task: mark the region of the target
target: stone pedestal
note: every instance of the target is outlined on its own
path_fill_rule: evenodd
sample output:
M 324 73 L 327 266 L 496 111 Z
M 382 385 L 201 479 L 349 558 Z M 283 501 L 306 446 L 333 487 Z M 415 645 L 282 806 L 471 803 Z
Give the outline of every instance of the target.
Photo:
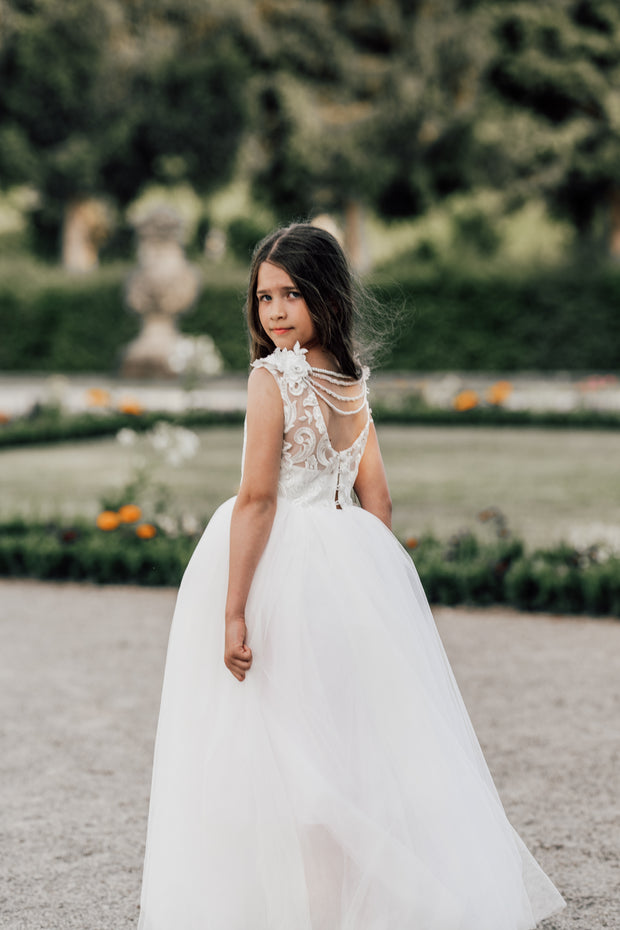
M 122 374 L 127 377 L 176 377 L 177 373 L 169 364 L 179 338 L 176 322 L 178 317 L 192 305 L 199 292 L 199 271 L 187 261 L 183 246 L 183 222 L 175 211 L 163 206 L 154 209 L 136 224 L 138 240 L 138 268 L 128 278 L 125 295 L 128 306 L 142 316 L 142 329 L 137 338 L 127 347 L 122 365 Z

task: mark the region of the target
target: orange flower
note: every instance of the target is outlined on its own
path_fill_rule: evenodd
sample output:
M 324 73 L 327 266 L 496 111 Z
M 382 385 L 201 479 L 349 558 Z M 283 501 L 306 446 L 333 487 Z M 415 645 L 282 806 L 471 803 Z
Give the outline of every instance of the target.
M 88 405 L 94 407 L 106 407 L 110 405 L 110 392 L 101 388 L 89 388 L 86 393 Z
M 106 531 L 110 531 L 116 529 L 120 523 L 119 515 L 115 511 L 105 510 L 99 514 L 96 520 L 96 524 L 99 529 Z
M 405 541 L 405 547 L 412 550 L 418 547 L 419 543 L 418 539 L 415 537 L 408 537 Z
M 9 422 L 10 422 L 11 417 L 7 414 L 1 411 L 0 412 L 0 424 L 5 424 Z
M 458 411 L 466 411 L 475 408 L 479 402 L 479 398 L 476 391 L 467 389 L 462 391 L 454 398 L 453 403 L 454 408 Z
M 144 407 L 136 398 L 126 397 L 121 400 L 118 406 L 119 412 L 131 415 L 141 415 L 144 411 Z
M 148 539 L 152 538 L 156 535 L 157 531 L 154 525 L 147 523 L 143 523 L 136 527 L 136 534 L 139 538 L 144 539 Z
M 120 507 L 118 511 L 118 516 L 121 523 L 136 523 L 142 517 L 142 512 L 140 507 L 134 504 L 127 504 Z
M 507 381 L 498 381 L 487 389 L 486 396 L 487 402 L 493 405 L 500 405 L 504 403 L 513 391 L 513 387 L 511 383 Z

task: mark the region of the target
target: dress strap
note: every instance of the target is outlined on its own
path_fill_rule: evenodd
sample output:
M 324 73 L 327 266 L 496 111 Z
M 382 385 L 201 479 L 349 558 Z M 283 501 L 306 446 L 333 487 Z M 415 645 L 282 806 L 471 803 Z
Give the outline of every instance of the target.
M 367 405 L 367 395 L 368 391 L 366 382 L 365 371 L 359 382 L 341 373 L 319 368 L 311 367 L 308 377 L 309 382 L 316 395 L 322 399 L 327 406 L 337 413 L 346 416 L 350 416 L 361 412 Z M 341 388 L 348 386 L 360 388 L 355 393 L 345 394 L 328 387 L 326 381 Z M 352 404 L 357 405 L 350 409 L 345 409 Z M 343 408 L 339 404 L 345 405 Z

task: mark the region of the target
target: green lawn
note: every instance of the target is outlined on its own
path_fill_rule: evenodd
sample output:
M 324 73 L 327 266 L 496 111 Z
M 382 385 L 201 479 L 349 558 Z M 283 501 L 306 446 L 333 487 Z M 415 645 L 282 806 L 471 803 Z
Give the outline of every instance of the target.
M 594 524 L 620 527 L 620 433 L 609 432 L 520 429 L 446 428 L 385 426 L 379 432 L 394 502 L 394 530 L 400 535 L 419 534 L 430 530 L 444 538 L 462 527 L 475 525 L 477 512 L 492 505 L 502 509 L 511 528 L 531 544 L 556 540 Z M 0 518 L 19 514 L 37 517 L 95 515 L 102 492 L 122 486 L 130 476 L 131 454 L 112 439 L 44 447 L 11 449 L 0 453 Z M 201 430 L 201 448 L 196 458 L 178 469 L 163 468 L 160 476 L 174 488 L 178 509 L 205 519 L 222 501 L 236 492 L 239 480 L 242 431 L 238 426 Z

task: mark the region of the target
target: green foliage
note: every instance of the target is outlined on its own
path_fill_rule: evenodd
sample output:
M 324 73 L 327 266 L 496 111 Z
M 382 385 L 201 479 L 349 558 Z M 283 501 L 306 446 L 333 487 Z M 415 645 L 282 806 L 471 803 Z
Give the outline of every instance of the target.
M 63 527 L 52 524 L 29 524 L 19 520 L 0 527 L 0 576 L 33 577 L 43 579 L 89 581 L 99 583 L 127 583 L 157 586 L 178 584 L 196 542 L 195 538 L 157 536 L 152 539 L 140 539 L 132 532 L 122 533 L 117 531 L 106 533 L 84 523 Z
M 4 334 L 0 344 L 0 368 L 11 370 L 18 358 L 20 370 L 83 371 L 113 370 L 118 366 L 120 347 L 135 336 L 139 327 L 138 320 L 130 316 L 124 308 L 121 289 L 117 284 L 102 284 L 94 288 L 87 278 L 39 291 L 25 290 L 18 285 L 14 290 L 9 284 L 0 288 L 0 328 Z
M 448 605 L 463 603 L 485 605 L 505 602 L 504 583 L 505 575 L 512 564 L 521 560 L 524 549 L 522 542 L 511 538 L 499 539 L 490 543 L 484 542 L 470 530 L 454 535 L 445 545 L 434 539 L 423 539 L 413 552 L 413 557 L 430 601 Z
M 435 197 L 469 186 L 482 172 L 477 172 L 472 123 L 479 76 L 486 60 L 485 38 L 475 4 L 464 5 L 454 0 L 422 6 L 403 2 L 372 4 L 356 0 L 339 5 L 322 0 L 307 0 L 303 3 L 262 5 L 252 39 L 262 74 L 253 86 L 253 124 L 267 157 L 254 173 L 255 189 L 285 220 L 325 210 L 343 209 L 349 201 L 372 202 L 390 216 L 420 213 Z
M 567 545 L 526 553 L 521 542 L 513 539 L 485 545 L 469 532 L 456 541 L 456 556 L 454 539 L 444 546 L 436 540 L 423 540 L 413 553 L 414 559 L 427 595 L 431 602 L 449 605 L 462 603 L 476 605 L 505 604 L 521 610 L 559 613 L 620 616 L 620 557 L 611 557 L 598 561 L 596 556 L 589 556 Z
M 229 15 L 215 4 L 185 5 L 182 11 L 177 4 L 111 4 L 106 0 L 35 0 L 28 4 L 5 0 L 7 24 L 0 50 L 0 186 L 24 182 L 37 185 L 43 199 L 34 216 L 34 244 L 48 254 L 58 246 L 58 233 L 66 206 L 73 198 L 104 193 L 124 203 L 134 198 L 148 180 L 172 183 L 186 180 L 206 192 L 229 178 L 245 123 L 245 85 L 247 66 L 238 29 L 232 28 Z
M 247 67 L 242 53 L 217 17 L 204 15 L 204 23 L 197 10 L 196 15 L 202 26 L 191 22 L 173 45 L 171 54 L 150 62 L 145 49 L 139 68 L 127 78 L 122 105 L 115 122 L 107 131 L 101 171 L 104 186 L 124 203 L 131 201 L 148 180 L 172 185 L 187 182 L 200 191 L 208 191 L 229 178 L 245 121 L 244 83 L 247 75 Z
M 522 610 L 614 616 L 620 617 L 620 558 L 612 557 L 600 562 L 568 546 L 562 546 L 527 554 L 519 540 L 511 539 L 484 542 L 467 532 L 445 544 L 433 538 L 423 539 L 414 552 L 414 559 L 428 598 L 432 603 L 451 605 L 461 604 L 480 605 L 505 604 Z M 0 576 L 150 585 L 177 585 L 196 543 L 196 537 L 166 535 L 160 532 L 153 539 L 139 539 L 131 528 L 106 532 L 84 522 L 65 526 L 13 520 L 0 526 Z
M 455 246 L 463 250 L 477 253 L 484 256 L 491 256 L 497 253 L 501 244 L 501 239 L 497 227 L 485 213 L 480 210 L 471 209 L 457 214 L 453 219 Z
M 120 363 L 122 349 L 138 332 L 139 320 L 125 310 L 121 280 L 99 280 L 95 278 L 80 278 L 38 289 L 17 282 L 0 285 L 0 330 L 4 334 L 0 344 L 0 369 L 13 370 L 77 372 L 82 371 L 115 371 Z M 236 369 L 247 369 L 248 358 L 243 309 L 244 293 L 228 288 L 205 285 L 193 309 L 182 319 L 181 329 L 190 334 L 209 333 L 215 340 L 227 366 Z
M 227 246 L 234 256 L 245 264 L 249 263 L 254 249 L 258 242 L 270 232 L 271 227 L 251 217 L 238 217 L 229 223 L 227 235 Z
M 0 449 L 29 445 L 41 445 L 113 436 L 122 428 L 130 428 L 140 433 L 149 431 L 159 420 L 190 428 L 207 428 L 212 426 L 237 425 L 243 422 L 245 412 L 193 409 L 178 414 L 165 411 L 151 411 L 133 415 L 118 412 L 65 414 L 54 408 L 42 407 L 27 416 L 16 418 L 0 426 Z M 527 427 L 538 428 L 612 430 L 620 430 L 620 413 L 588 410 L 565 412 L 512 411 L 497 407 L 476 408 L 465 411 L 427 407 L 414 398 L 414 403 L 396 408 L 385 407 L 380 404 L 373 404 L 373 418 L 376 423 L 433 426 Z M 113 509 L 125 501 L 109 501 Z
M 370 290 L 389 318 L 392 306 L 400 325 L 382 367 L 389 370 L 570 371 L 617 371 L 620 346 L 620 272 L 615 266 L 575 265 L 508 276 L 497 271 L 486 275 L 464 268 L 442 267 L 419 269 L 420 262 L 400 260 L 397 267 L 385 269 Z M 121 276 L 60 281 L 38 289 L 33 283 L 7 282 L 0 286 L 0 369 L 40 371 L 116 371 L 123 346 L 137 333 L 138 321 L 123 308 Z M 181 319 L 181 330 L 192 335 L 206 333 L 213 337 L 226 365 L 231 370 L 248 371 L 248 350 L 243 308 L 245 294 L 242 286 L 215 285 L 207 281 L 194 308 Z M 501 414 L 488 410 L 470 412 L 468 422 L 509 422 Z M 512 422 L 527 422 L 531 415 L 516 413 Z
M 495 153 L 495 169 L 512 184 L 514 196 L 528 196 L 534 189 L 544 192 L 553 208 L 568 217 L 582 235 L 591 234 L 601 208 L 607 210 L 613 193 L 620 187 L 620 144 L 618 132 L 618 83 L 620 75 L 620 8 L 607 0 L 583 0 L 567 4 L 557 0 L 544 4 L 521 2 L 496 5 L 491 22 L 495 47 L 486 74 L 486 85 L 502 108 L 490 112 L 478 126 L 479 134 L 495 141 L 489 146 Z M 495 117 L 495 128 L 488 124 Z
M 43 3 L 39 1 L 27 6 L 8 2 L 9 25 L 0 53 L 0 83 L 4 87 L 0 102 L 0 125 L 9 145 L 0 145 L 0 180 L 31 182 L 35 180 L 51 190 L 57 200 L 97 184 L 97 157 L 93 134 L 97 127 L 97 85 L 103 74 L 104 51 L 108 40 L 107 20 L 101 6 L 85 0 Z
M 618 89 L 620 76 L 620 8 L 610 0 L 515 0 L 509 3 L 457 0 L 429 3 L 305 0 L 286 2 L 221 4 L 220 0 L 160 0 L 156 3 L 87 0 L 4 0 L 0 60 L 0 185 L 31 183 L 44 195 L 33 217 L 33 243 L 49 255 L 58 246 L 58 232 L 68 200 L 82 195 L 102 194 L 126 205 L 146 183 L 189 183 L 204 192 L 226 181 L 235 169 L 253 183 L 256 194 L 287 221 L 365 201 L 390 218 L 419 215 L 438 199 L 482 186 L 502 191 L 508 210 L 540 194 L 585 236 L 608 226 L 601 218 L 611 205 L 616 228 L 620 222 L 620 149 Z M 488 256 L 498 247 L 495 231 L 479 214 L 459 218 L 455 236 Z M 247 248 L 240 228 L 230 238 L 241 255 Z M 235 158 L 242 139 L 247 142 L 242 160 Z
M 234 370 L 247 371 L 249 364 L 249 346 L 244 314 L 245 289 L 235 289 L 218 286 L 211 287 L 207 284 L 202 291 L 198 300 L 193 309 L 182 319 L 181 328 L 184 332 L 193 335 L 207 334 L 213 338 L 222 356 L 226 367 Z
M 573 613 L 605 614 L 620 616 L 620 558 L 614 557 L 599 564 L 583 563 L 576 551 L 565 547 L 550 551 L 538 551 L 522 559 L 507 572 L 505 586 L 507 602 L 519 609 Z
M 512 275 L 491 272 L 487 275 L 454 268 L 432 271 L 423 277 L 410 272 L 407 280 L 400 280 L 395 269 L 395 282 L 377 287 L 377 295 L 385 305 L 405 306 L 399 333 L 386 365 L 389 369 L 514 371 L 519 370 L 558 371 L 617 370 L 620 345 L 620 318 L 614 309 L 620 300 L 620 274 L 614 266 L 575 265 Z

